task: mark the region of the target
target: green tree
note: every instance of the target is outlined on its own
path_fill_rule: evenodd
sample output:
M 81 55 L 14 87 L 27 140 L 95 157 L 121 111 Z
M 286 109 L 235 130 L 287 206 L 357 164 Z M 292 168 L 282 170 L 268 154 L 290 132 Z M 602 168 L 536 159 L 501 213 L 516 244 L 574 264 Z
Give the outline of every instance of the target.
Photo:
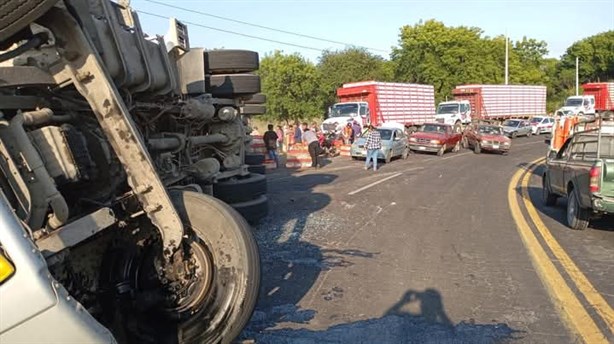
M 335 101 L 336 97 L 336 89 L 342 86 L 344 83 L 369 80 L 386 81 L 392 80 L 393 74 L 393 70 L 389 61 L 385 61 L 382 57 L 370 53 L 365 49 L 352 47 L 339 51 L 326 51 L 321 54 L 317 67 L 320 73 L 322 82 L 321 87 L 326 96 L 325 101 L 326 106 L 332 105 Z
M 579 79 L 581 83 L 592 81 L 607 81 L 614 80 L 614 30 L 612 30 L 583 39 L 572 44 L 561 58 L 560 67 L 560 73 L 567 73 L 571 70 L 575 71 L 575 60 L 577 56 L 580 62 L 579 67 Z
M 315 118 L 323 116 L 323 96 L 320 86 L 321 82 L 319 74 L 314 64 L 306 60 L 298 54 L 286 55 L 276 50 L 273 54 L 266 56 L 261 60 L 259 72 L 261 79 L 263 93 L 267 96 L 267 119 L 278 121 L 290 121 Z

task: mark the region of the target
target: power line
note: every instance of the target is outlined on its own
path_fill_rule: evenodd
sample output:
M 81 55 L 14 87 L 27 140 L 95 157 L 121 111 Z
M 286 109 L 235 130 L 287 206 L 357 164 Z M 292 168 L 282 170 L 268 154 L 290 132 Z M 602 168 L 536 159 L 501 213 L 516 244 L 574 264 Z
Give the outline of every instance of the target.
M 338 44 L 346 46 L 353 46 L 369 50 L 381 52 L 389 52 L 385 50 L 363 46 L 362 46 L 344 42 L 313 36 L 295 32 L 275 28 L 243 21 L 221 16 L 203 12 L 174 5 L 167 4 L 160 1 L 152 0 L 144 0 L 148 2 L 153 3 L 171 8 L 218 19 L 233 22 L 258 28 L 282 33 L 310 39 L 322 41 L 330 43 Z
M 182 20 L 182 22 L 190 25 L 195 26 L 226 33 L 256 39 L 275 43 L 285 45 L 321 52 L 325 52 L 325 50 L 323 49 L 307 46 L 286 42 L 265 38 L 251 35 L 217 28 Z M 170 17 L 165 16 L 141 10 L 137 10 L 137 12 L 143 14 L 164 19 L 170 19 Z

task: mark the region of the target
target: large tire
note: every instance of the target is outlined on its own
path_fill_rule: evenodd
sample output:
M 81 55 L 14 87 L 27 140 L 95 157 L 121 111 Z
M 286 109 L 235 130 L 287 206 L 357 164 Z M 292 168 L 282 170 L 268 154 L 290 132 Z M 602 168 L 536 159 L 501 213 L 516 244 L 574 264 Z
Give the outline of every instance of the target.
M 251 201 L 267 193 L 267 185 L 266 176 L 259 174 L 250 174 L 248 177 L 239 179 L 232 179 L 220 181 L 214 184 L 213 185 L 213 195 L 223 201 L 230 204 L 233 203 L 246 202 Z
M 117 241 L 105 257 L 101 274 L 101 289 L 109 299 L 102 306 L 115 336 L 123 342 L 148 343 L 231 343 L 239 334 L 250 318 L 256 303 L 260 282 L 260 263 L 257 245 L 246 222 L 237 212 L 222 202 L 204 194 L 186 191 L 177 191 L 169 193 L 185 228 L 184 251 L 191 254 L 167 271 L 166 276 L 179 274 L 183 271 L 195 269 L 188 281 L 180 279 L 173 283 L 184 282 L 181 299 L 176 297 L 176 292 L 170 292 L 171 286 L 164 290 L 161 284 L 170 282 L 160 276 L 160 267 L 167 266 L 160 256 L 161 248 L 156 242 L 137 245 L 132 241 Z
M 259 165 L 263 164 L 266 158 L 265 155 L 261 154 L 246 154 L 245 157 L 245 164 L 250 165 Z
M 551 191 L 549 178 L 547 174 L 545 174 L 542 179 L 542 199 L 545 206 L 551 207 L 555 206 L 557 201 L 558 197 L 557 195 L 552 193 Z
M 588 227 L 589 221 L 589 213 L 588 209 L 581 208 L 578 198 L 577 193 L 575 189 L 571 189 L 568 193 L 567 203 L 568 201 L 567 210 L 567 222 L 569 227 L 575 230 L 584 230 Z
M 51 8 L 59 0 L 0 0 L 0 42 L 3 42 L 15 34 L 29 25 L 33 21 L 41 16 Z
M 224 74 L 222 75 L 213 75 L 206 78 L 206 89 L 215 97 L 233 97 L 242 95 L 246 95 L 258 93 L 261 91 L 261 84 L 259 75 L 247 74 Z
M 250 201 L 230 204 L 230 206 L 236 210 L 240 214 L 250 223 L 256 223 L 263 218 L 267 216 L 268 212 L 268 199 L 264 194 L 258 198 Z
M 265 174 L 266 172 L 266 166 L 264 165 L 253 165 L 248 167 L 248 171 L 251 173 L 261 174 Z
M 245 100 L 244 99 L 244 104 L 265 104 L 266 102 L 266 97 L 265 95 L 261 93 L 258 93 L 251 96 L 251 97 Z
M 240 107 L 240 113 L 244 115 L 261 115 L 266 113 L 266 107 L 265 105 L 257 104 L 246 104 Z
M 212 50 L 204 53 L 205 59 L 205 69 L 207 74 L 222 74 L 245 73 L 254 71 L 259 68 L 259 57 L 257 52 L 242 50 Z

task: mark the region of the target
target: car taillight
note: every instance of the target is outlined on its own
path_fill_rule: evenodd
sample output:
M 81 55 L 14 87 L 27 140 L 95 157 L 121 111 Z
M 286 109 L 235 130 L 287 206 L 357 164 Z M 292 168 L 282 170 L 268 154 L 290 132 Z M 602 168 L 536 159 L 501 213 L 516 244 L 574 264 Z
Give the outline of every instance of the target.
M 601 168 L 598 166 L 593 166 L 590 170 L 589 174 L 590 180 L 589 185 L 589 189 L 591 193 L 596 193 L 600 191 L 600 185 Z

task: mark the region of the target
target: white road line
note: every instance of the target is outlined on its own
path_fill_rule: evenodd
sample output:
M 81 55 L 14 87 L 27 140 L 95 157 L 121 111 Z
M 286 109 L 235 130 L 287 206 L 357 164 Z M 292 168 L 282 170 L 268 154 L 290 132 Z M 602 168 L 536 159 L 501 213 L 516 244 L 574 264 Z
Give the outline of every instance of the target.
M 363 187 L 348 193 L 348 195 L 354 195 L 358 193 L 368 189 L 379 184 L 391 179 L 399 176 L 403 174 L 404 173 L 400 172 L 395 174 L 394 174 L 385 178 L 367 185 Z

